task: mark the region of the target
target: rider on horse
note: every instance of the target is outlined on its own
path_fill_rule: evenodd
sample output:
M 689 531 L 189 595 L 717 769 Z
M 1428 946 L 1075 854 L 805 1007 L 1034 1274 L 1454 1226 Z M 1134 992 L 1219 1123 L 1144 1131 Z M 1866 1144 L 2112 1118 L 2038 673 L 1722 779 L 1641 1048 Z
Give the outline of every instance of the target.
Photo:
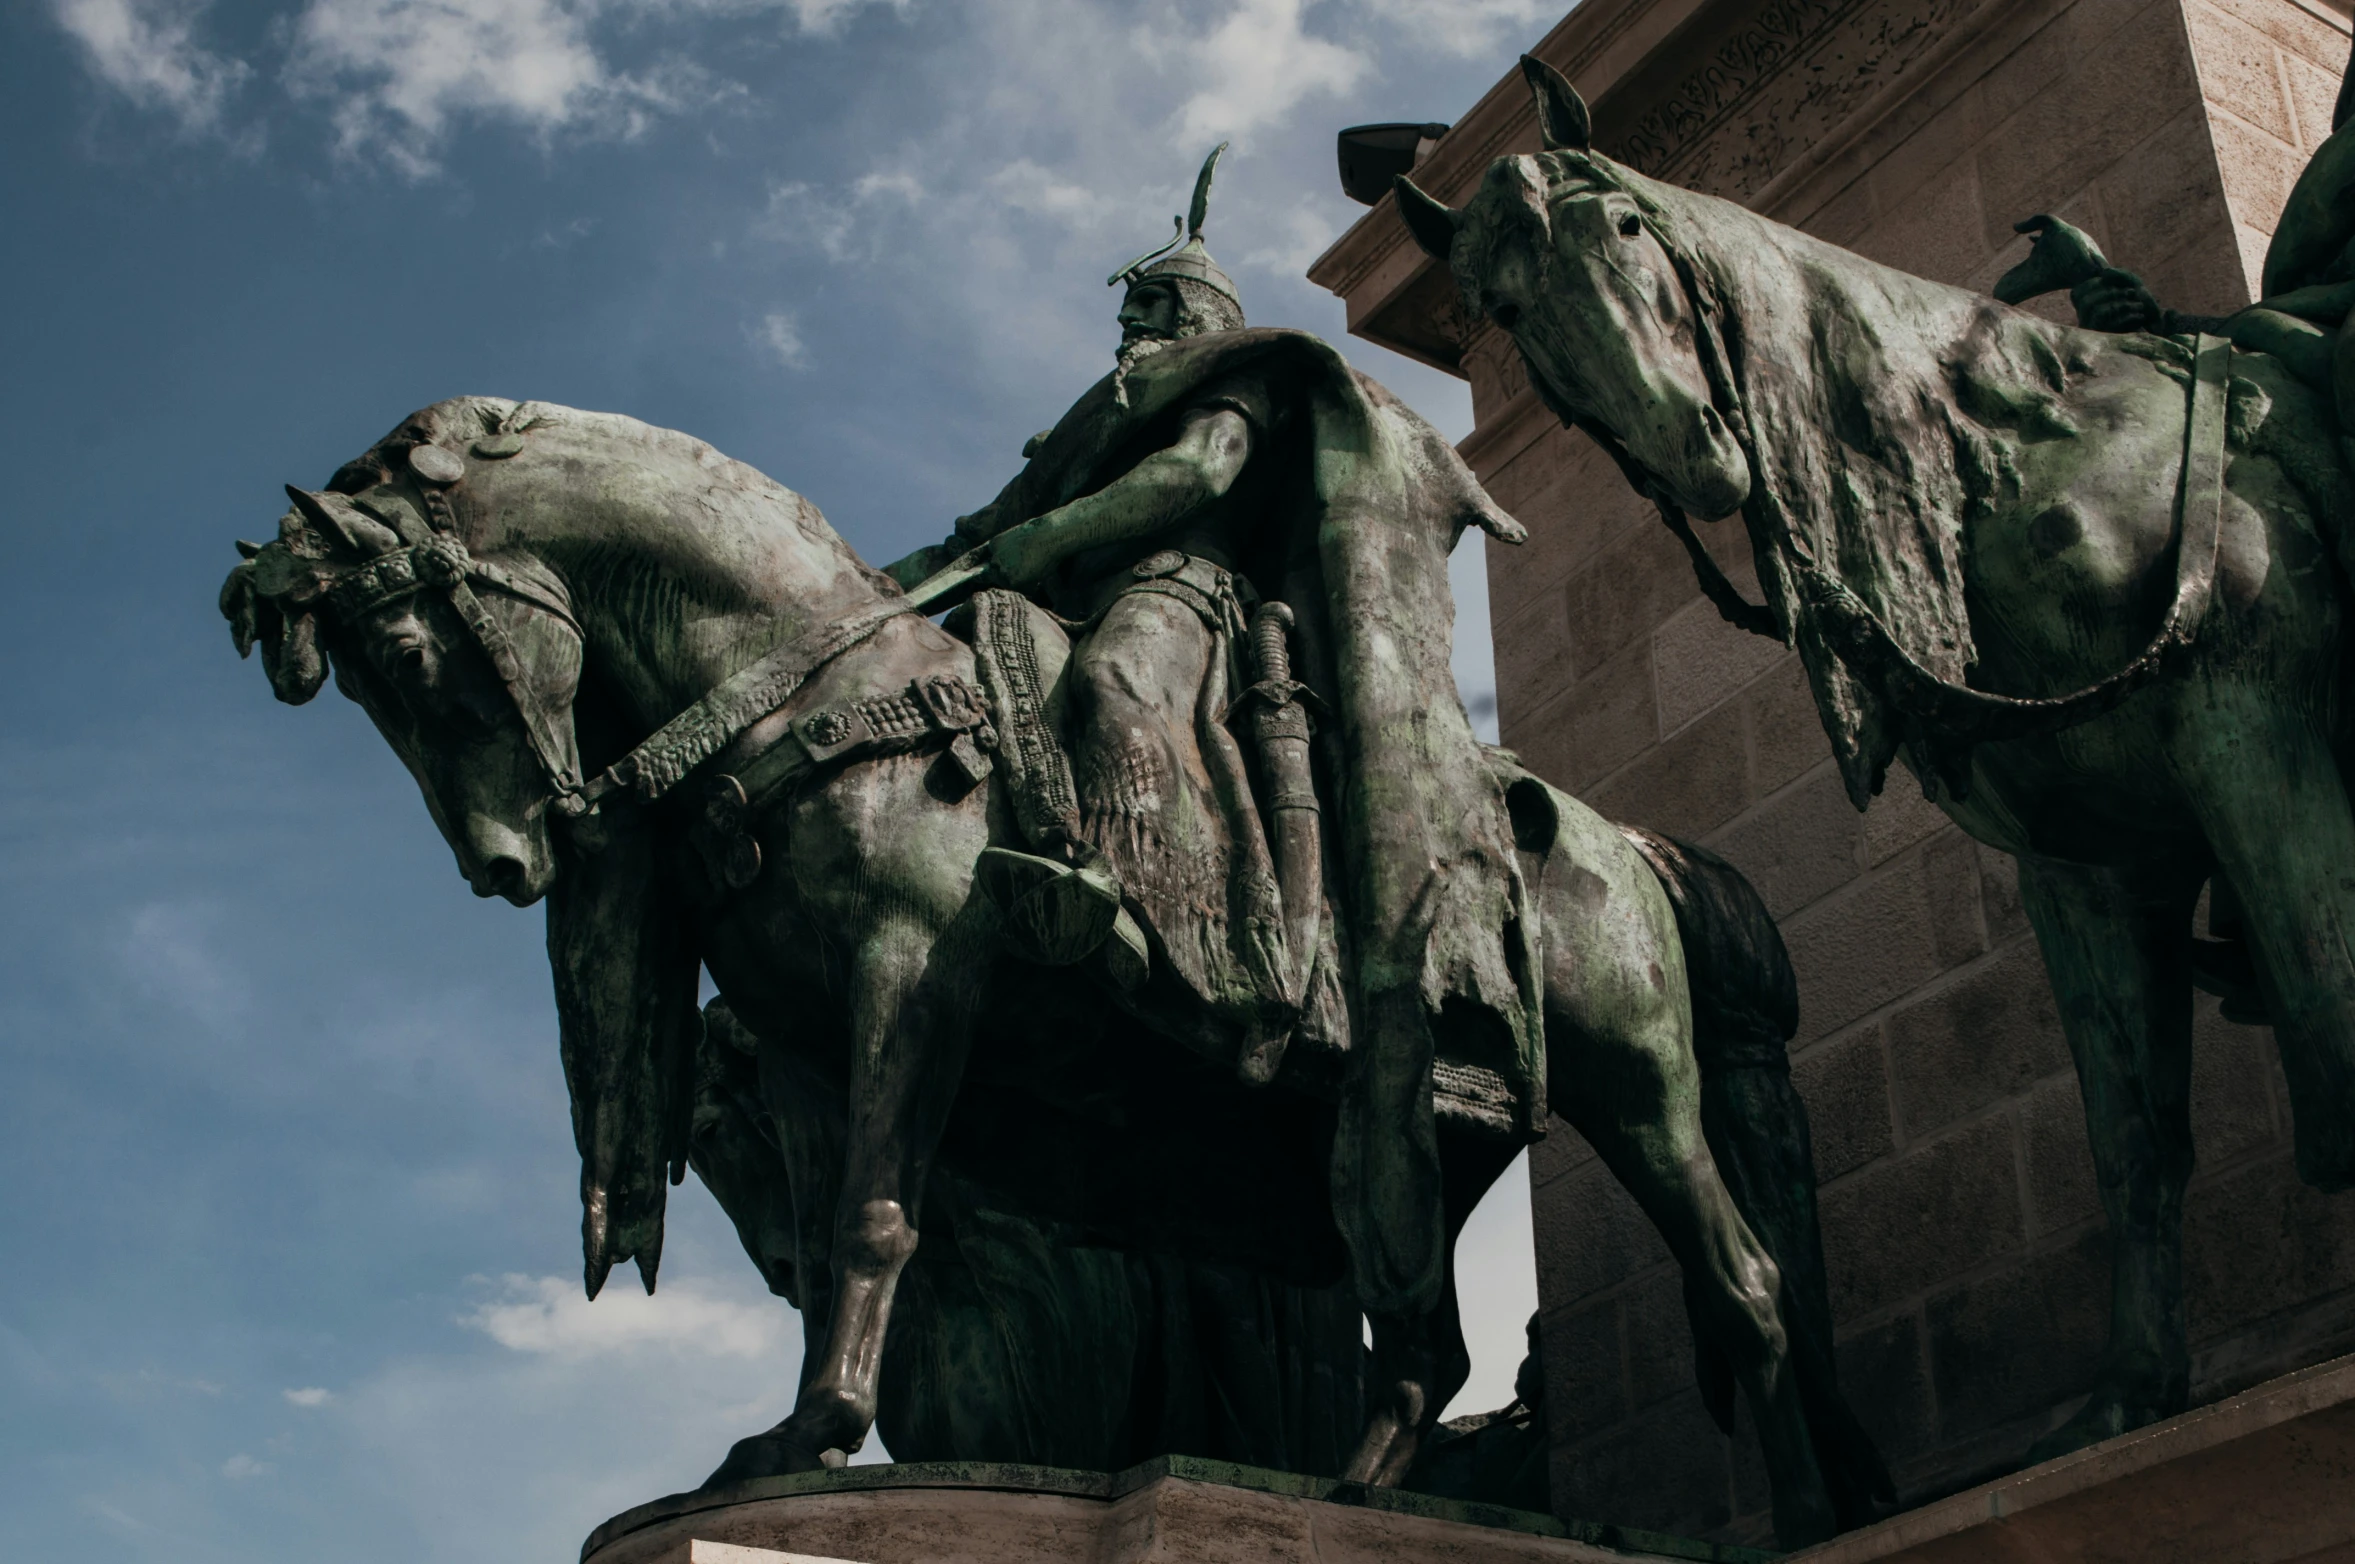
M 889 567 L 927 608 L 973 585 L 1013 590 L 1048 608 L 1073 630 L 1071 758 L 1059 787 L 1009 778 L 1033 853 L 998 853 L 997 889 L 1065 901 L 1061 914 L 1008 917 L 1010 937 L 1046 931 L 1031 959 L 1072 963 L 1106 940 L 1133 940 L 1159 977 L 1176 976 L 1189 1007 L 1232 1035 L 1245 1079 L 1267 1079 L 1288 1041 L 1345 1062 L 1336 1211 L 1357 1258 L 1360 1298 L 1373 1311 L 1437 1295 L 1440 1244 L 1430 1067 L 1441 1007 L 1510 1085 L 1525 1136 L 1543 1096 L 1541 1038 L 1526 902 L 1500 786 L 1453 691 L 1447 556 L 1467 524 L 1516 543 L 1522 530 L 1487 497 L 1445 439 L 1311 335 L 1246 327 L 1237 290 L 1202 241 L 1209 187 L 1222 145 L 1204 164 L 1180 235 L 1109 278 L 1124 290 L 1117 367 L 1026 448 L 1029 464 L 990 504 L 958 521 L 953 537 Z M 1299 691 L 1320 708 L 1315 788 L 1305 759 L 1288 779 L 1262 736 L 1256 768 L 1226 726 L 1230 714 L 1290 706 Z M 1285 810 L 1321 817 L 1335 870 L 1326 877 L 1317 835 L 1303 860 Z

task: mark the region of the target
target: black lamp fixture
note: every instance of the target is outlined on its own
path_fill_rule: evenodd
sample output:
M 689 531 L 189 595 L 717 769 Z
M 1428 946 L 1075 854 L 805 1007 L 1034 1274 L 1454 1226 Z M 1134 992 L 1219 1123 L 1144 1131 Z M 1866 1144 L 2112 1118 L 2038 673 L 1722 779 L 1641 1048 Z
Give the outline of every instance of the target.
M 1401 122 L 1354 126 L 1338 133 L 1338 160 L 1341 185 L 1346 195 L 1370 207 L 1389 191 L 1396 176 L 1410 172 L 1450 127 L 1446 124 Z

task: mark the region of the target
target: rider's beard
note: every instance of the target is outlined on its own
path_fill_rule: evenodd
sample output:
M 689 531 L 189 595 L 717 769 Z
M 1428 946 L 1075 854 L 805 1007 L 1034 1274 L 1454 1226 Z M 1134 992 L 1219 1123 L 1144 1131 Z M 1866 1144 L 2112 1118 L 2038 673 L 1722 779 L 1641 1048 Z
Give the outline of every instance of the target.
M 1133 366 L 1168 347 L 1178 339 L 1178 334 L 1164 332 L 1148 327 L 1132 325 L 1124 330 L 1122 342 L 1116 352 L 1116 367 L 1114 377 L 1114 398 L 1116 405 L 1124 409 L 1128 407 L 1127 380 Z

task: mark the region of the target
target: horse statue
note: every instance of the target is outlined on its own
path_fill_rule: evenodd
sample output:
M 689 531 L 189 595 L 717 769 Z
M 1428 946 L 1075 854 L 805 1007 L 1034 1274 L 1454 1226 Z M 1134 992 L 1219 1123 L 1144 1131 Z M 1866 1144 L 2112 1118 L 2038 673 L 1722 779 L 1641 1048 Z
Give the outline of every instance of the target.
M 1016 960 L 986 886 L 989 850 L 1017 840 L 974 649 L 910 607 L 896 583 L 862 563 L 808 501 L 693 438 L 618 416 L 472 396 L 422 409 L 316 492 L 294 489 L 274 542 L 247 545 L 221 596 L 241 654 L 258 643 L 278 698 L 303 703 L 332 675 L 402 758 L 474 892 L 524 906 L 543 899 L 581 1175 L 587 1293 L 630 1258 L 654 1290 L 667 1183 L 696 1166 L 776 1289 L 803 1306 L 809 1346 L 792 1414 L 734 1447 L 712 1484 L 840 1464 L 878 1419 L 879 1381 L 903 1363 L 885 1433 L 898 1458 L 1115 1461 L 1120 1408 L 1071 1403 L 1119 1394 L 1117 1373 L 1033 1374 L 977 1340 L 971 1282 L 900 1288 L 929 1210 L 982 1248 L 1034 1248 L 1026 1285 L 1070 1291 L 1012 1351 L 1085 1355 L 1089 1315 L 1128 1308 L 1118 1276 L 1056 1259 L 1061 1244 L 1179 1259 L 1319 1293 L 1326 1303 L 1286 1305 L 1327 1348 L 1337 1320 L 1350 1439 L 1322 1460 L 1367 1483 L 1399 1483 L 1468 1370 L 1451 1280 L 1434 1310 L 1407 1322 L 1378 1318 L 1360 1397 L 1359 1318 L 1331 1205 L 1336 1082 L 1302 1049 L 1264 1086 L 1132 1001 L 1118 972 Z M 1727 1428 L 1738 1384 L 1763 1435 L 1779 1536 L 1794 1545 L 1866 1518 L 1889 1480 L 1836 1387 L 1805 1115 L 1782 1060 L 1797 993 L 1774 925 L 1746 881 L 1704 851 L 1616 827 L 1491 750 L 1496 789 L 1539 918 L 1549 1107 L 1581 1130 L 1658 1227 L 1680 1266 L 1706 1399 Z M 1433 1071 L 1449 1243 L 1522 1143 L 1481 1046 L 1444 1030 Z M 1023 1404 L 983 1436 L 942 1405 L 995 1397 Z M 925 1353 L 886 1354 L 897 1291 Z M 700 968 L 724 997 L 707 1026 L 696 1009 Z M 1041 687 L 1060 687 L 1049 645 Z
M 1398 207 L 1423 249 L 1450 264 L 1467 304 L 1511 336 L 1547 406 L 1601 443 L 1687 545 L 1705 590 L 1729 620 L 1798 649 L 1852 801 L 1862 809 L 1900 755 L 1943 809 L 1975 838 L 2011 853 L 2074 1055 L 2113 1250 L 2111 1330 L 2088 1400 L 2029 1457 L 2053 1456 L 2184 1410 L 2190 1384 L 2181 1260 L 2183 1196 L 2193 1159 L 2188 1107 L 2192 981 L 2241 971 L 2275 1030 L 2294 1103 L 2297 1171 L 2325 1191 L 2355 1185 L 2355 818 L 2339 756 L 2350 736 L 2341 688 L 2353 502 L 2330 401 L 2273 355 L 2236 352 L 2225 336 L 2092 333 L 1869 261 L 1724 201 L 1649 179 L 1593 150 L 1587 108 L 1557 71 L 1525 57 L 1545 150 L 1496 160 L 1462 212 L 1401 181 Z M 1689 520 L 1741 513 L 1767 602 L 1746 602 L 1695 539 Z M 2192 914 L 2211 881 L 2220 935 L 2237 907 L 2240 940 L 2194 941 Z

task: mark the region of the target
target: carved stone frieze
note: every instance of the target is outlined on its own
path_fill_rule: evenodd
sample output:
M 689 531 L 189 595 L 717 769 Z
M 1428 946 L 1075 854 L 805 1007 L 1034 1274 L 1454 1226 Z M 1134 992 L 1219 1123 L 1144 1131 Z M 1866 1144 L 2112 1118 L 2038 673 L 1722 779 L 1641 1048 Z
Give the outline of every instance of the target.
M 1615 134 L 1607 128 L 1598 140 L 1612 156 L 1648 174 L 1739 201 L 1751 196 L 1917 60 L 1976 8 L 1980 0 L 1768 0 L 1711 51 L 1708 57 Z

